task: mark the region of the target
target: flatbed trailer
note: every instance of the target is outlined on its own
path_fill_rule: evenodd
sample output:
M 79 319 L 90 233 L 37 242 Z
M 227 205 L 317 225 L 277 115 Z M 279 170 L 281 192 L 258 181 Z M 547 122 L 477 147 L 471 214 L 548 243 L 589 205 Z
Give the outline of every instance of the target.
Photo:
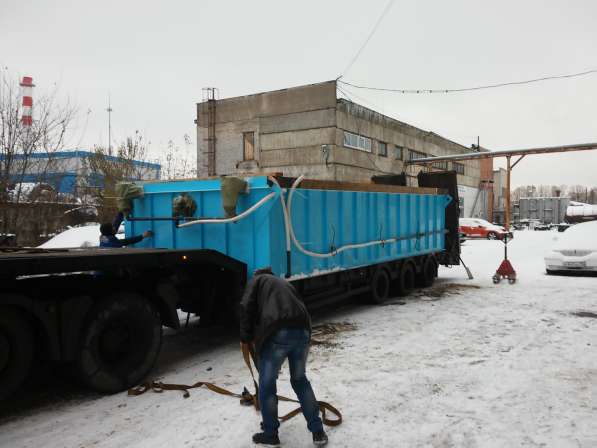
M 146 216 L 129 216 L 127 234 L 138 232 L 142 225 L 151 226 L 156 234 L 153 244 L 173 245 L 165 248 L 150 247 L 135 249 L 0 249 L 0 399 L 6 398 L 23 383 L 35 359 L 65 362 L 73 366 L 82 382 L 95 390 L 110 393 L 124 390 L 141 382 L 154 365 L 161 347 L 162 327 L 180 328 L 178 310 L 199 315 L 201 326 L 219 322 L 233 324 L 238 323 L 238 302 L 254 268 L 269 262 L 276 274 L 288 278 L 295 286 L 310 310 L 356 295 L 365 295 L 372 303 L 380 303 L 392 295 L 406 295 L 417 286 L 430 286 L 437 275 L 438 264 L 446 262 L 446 254 L 455 259 L 452 228 L 457 229 L 457 218 L 450 218 L 450 205 L 446 208 L 440 197 L 410 199 L 386 197 L 382 187 L 367 193 L 335 190 L 331 193 L 314 186 L 315 191 L 302 191 L 311 202 L 298 207 L 294 218 L 304 223 L 304 229 L 297 229 L 298 238 L 315 250 L 314 238 L 322 238 L 321 250 L 332 246 L 332 253 L 324 260 L 316 260 L 302 252 L 284 245 L 284 200 L 278 210 L 274 206 L 239 223 L 225 223 L 217 229 L 179 229 L 179 221 L 163 217 L 164 197 L 169 200 L 184 187 L 196 193 L 204 214 L 209 207 L 204 193 L 215 201 L 213 182 L 188 185 L 180 183 L 168 184 L 169 190 L 147 188 L 146 204 L 135 203 L 135 209 Z M 364 211 L 375 210 L 374 216 L 367 217 L 369 230 L 334 221 L 337 209 L 323 211 L 317 200 L 322 199 L 329 204 L 330 198 L 351 207 L 358 224 Z M 403 213 L 424 216 L 427 210 L 435 216 L 426 227 L 410 225 L 401 230 L 392 221 L 392 200 L 399 204 L 401 200 L 407 200 Z M 372 246 L 347 250 L 340 256 L 335 253 L 346 238 L 372 238 L 381 238 Z M 255 181 L 252 191 L 255 197 L 243 206 L 248 209 L 268 195 L 275 186 Z M 377 214 L 388 224 L 387 230 L 377 226 Z M 396 227 L 402 236 L 391 234 L 389 227 Z M 334 236 L 323 235 L 333 228 Z

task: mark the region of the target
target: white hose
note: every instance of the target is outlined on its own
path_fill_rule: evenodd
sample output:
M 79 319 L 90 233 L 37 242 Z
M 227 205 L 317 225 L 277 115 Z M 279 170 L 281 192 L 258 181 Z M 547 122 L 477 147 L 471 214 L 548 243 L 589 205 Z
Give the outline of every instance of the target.
M 260 207 L 265 203 L 271 199 L 278 193 L 272 192 L 263 198 L 248 209 L 240 214 L 230 218 L 213 218 L 199 219 L 183 223 L 178 225 L 179 228 L 186 227 L 199 224 L 207 224 L 230 223 L 238 221 L 246 217 L 252 213 Z
M 274 192 L 270 193 L 248 209 L 236 216 L 231 218 L 215 218 L 199 219 L 191 221 L 178 225 L 179 228 L 200 224 L 221 223 L 230 223 L 238 221 L 248 216 L 277 194 L 279 194 L 284 219 L 286 242 L 286 248 L 289 253 L 291 249 L 291 239 L 297 249 L 306 255 L 316 258 L 326 258 L 333 257 L 339 253 L 348 250 L 395 243 L 399 242 L 401 238 L 394 237 L 383 240 L 375 240 L 362 243 L 348 244 L 335 249 L 327 253 L 313 252 L 303 247 L 296 237 L 292 223 L 292 216 L 291 212 L 292 202 L 295 190 L 305 177 L 301 175 L 295 181 L 290 188 L 288 200 L 288 205 L 284 198 L 282 188 L 274 177 L 268 177 L 279 189 L 278 193 Z
M 289 235 L 297 249 L 306 255 L 316 258 L 326 258 L 333 257 L 339 253 L 346 250 L 362 248 L 399 242 L 399 238 L 390 238 L 386 240 L 376 240 L 362 243 L 348 244 L 327 253 L 322 253 L 310 251 L 302 246 L 295 235 L 292 223 L 292 216 L 291 211 L 293 195 L 297 187 L 304 178 L 304 175 L 300 175 L 292 185 L 289 194 L 287 206 L 285 202 L 281 191 L 280 196 L 285 222 L 287 242 L 287 247 L 289 244 Z M 280 188 L 280 184 L 272 176 L 271 180 Z
M 290 231 L 289 226 L 292 225 L 288 222 L 290 222 L 282 189 L 278 182 L 275 178 L 270 176 L 269 178 L 272 182 L 276 184 L 280 190 L 279 194 L 284 220 L 285 230 L 286 248 L 287 252 L 291 252 L 291 246 Z

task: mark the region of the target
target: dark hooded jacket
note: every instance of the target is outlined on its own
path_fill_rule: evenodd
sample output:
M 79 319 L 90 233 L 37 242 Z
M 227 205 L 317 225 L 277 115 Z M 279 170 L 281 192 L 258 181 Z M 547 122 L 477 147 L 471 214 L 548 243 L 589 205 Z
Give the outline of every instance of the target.
M 116 216 L 111 226 L 107 223 L 107 230 L 104 225 L 100 226 L 101 233 L 99 247 L 102 248 L 120 248 L 128 245 L 137 243 L 143 240 L 143 235 L 139 235 L 124 239 L 118 239 L 115 235 L 124 219 L 123 213 L 119 212 Z
M 285 280 L 270 274 L 261 274 L 252 278 L 246 288 L 240 304 L 240 337 L 242 342 L 254 342 L 257 354 L 266 340 L 281 328 L 305 328 L 311 332 L 311 320 L 305 306 L 294 287 Z

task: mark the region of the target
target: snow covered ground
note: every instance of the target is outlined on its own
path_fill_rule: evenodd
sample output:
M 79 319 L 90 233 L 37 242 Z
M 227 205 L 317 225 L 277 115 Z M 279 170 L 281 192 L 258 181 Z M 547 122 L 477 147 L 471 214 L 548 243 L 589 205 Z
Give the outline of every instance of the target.
M 403 301 L 391 300 L 384 306 L 347 305 L 317 316 L 314 323 L 351 322 L 355 327 L 331 336 L 326 344 L 313 347 L 309 365 L 311 382 L 319 399 L 329 401 L 342 410 L 345 421 L 340 427 L 328 429 L 331 447 L 597 447 L 597 319 L 571 314 L 578 311 L 597 312 L 597 277 L 554 277 L 544 275 L 543 254 L 553 242 L 554 232 L 517 232 L 510 246 L 510 258 L 519 275 L 518 283 L 493 285 L 491 278 L 501 259 L 503 244 L 498 241 L 468 241 L 463 248 L 463 257 L 476 277 L 469 282 L 462 268 L 442 269 L 436 285 Z M 0 447 L 251 447 L 250 437 L 258 428 L 260 419 L 253 409 L 239 406 L 238 401 L 203 390 L 192 390 L 190 399 L 183 399 L 179 392 L 149 393 L 139 397 L 128 397 L 123 393 L 104 398 L 71 385 L 67 380 L 39 375 L 41 383 L 10 404 L 0 417 Z M 240 356 L 236 339 L 222 330 L 203 330 L 192 326 L 183 331 L 166 333 L 162 355 L 153 374 L 167 382 L 191 383 L 201 379 L 238 391 L 251 383 Z M 282 425 L 280 435 L 284 447 L 312 446 L 303 419 L 299 416 Z M 279 381 L 279 392 L 292 397 L 286 366 Z M 293 406 L 281 405 L 281 412 Z

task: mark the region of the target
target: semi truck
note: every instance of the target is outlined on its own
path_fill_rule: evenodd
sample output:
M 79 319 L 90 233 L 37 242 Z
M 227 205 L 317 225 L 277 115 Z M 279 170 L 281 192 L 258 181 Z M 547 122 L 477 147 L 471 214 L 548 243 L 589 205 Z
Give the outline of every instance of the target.
M 127 237 L 150 229 L 154 236 L 128 249 L 65 249 L 5 248 L 0 251 L 0 399 L 6 399 L 21 386 L 36 361 L 44 360 L 68 363 L 86 386 L 104 393 L 116 393 L 138 384 L 149 374 L 160 352 L 163 327 L 180 328 L 179 311 L 198 315 L 203 326 L 215 322 L 238 323 L 238 304 L 245 286 L 255 269 L 268 266 L 278 275 L 293 283 L 310 310 L 357 295 L 379 304 L 391 296 L 409 294 L 414 288 L 432 285 L 440 265 L 459 263 L 458 208 L 456 173 L 419 173 L 419 187 L 408 187 L 379 179 L 374 183 L 352 183 L 261 175 L 233 178 L 241 188 L 230 190 L 230 178 L 141 183 L 142 195 L 133 199 L 124 225 Z

